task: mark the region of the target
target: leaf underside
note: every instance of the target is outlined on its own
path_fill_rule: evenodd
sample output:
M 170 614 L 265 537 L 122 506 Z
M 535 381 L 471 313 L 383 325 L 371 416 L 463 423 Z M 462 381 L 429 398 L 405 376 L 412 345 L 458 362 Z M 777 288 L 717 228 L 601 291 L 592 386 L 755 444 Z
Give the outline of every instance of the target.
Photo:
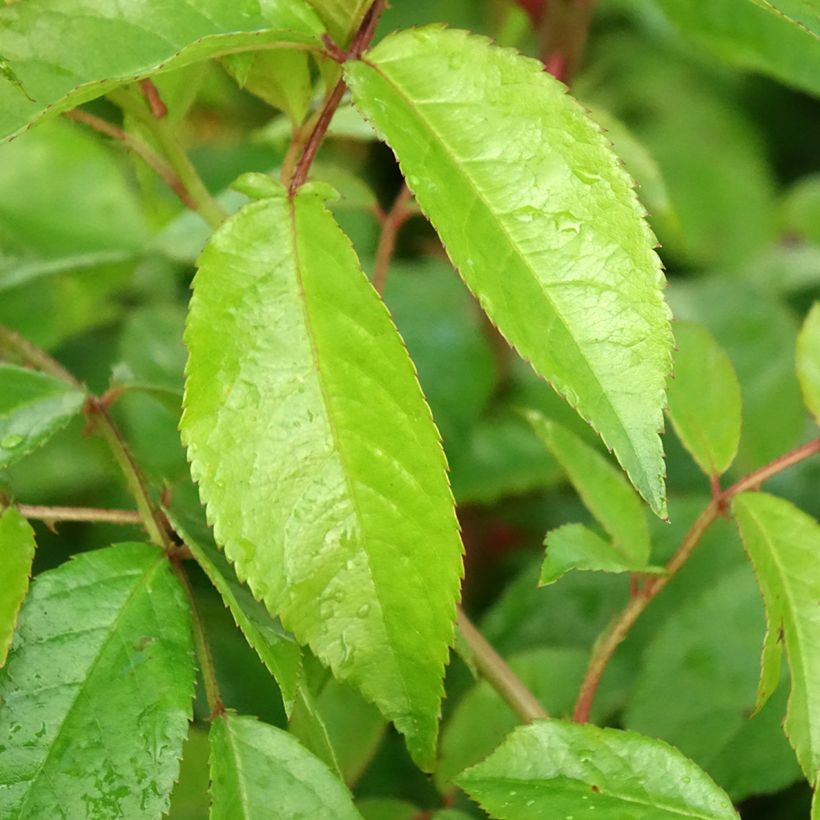
M 396 153 L 410 187 L 441 238 L 452 261 L 500 331 L 600 434 L 655 512 L 665 516 L 664 463 L 659 435 L 672 343 L 668 310 L 661 292 L 665 279 L 631 182 L 595 124 L 538 62 L 493 46 L 485 39 L 433 26 L 389 35 L 360 60 L 345 65 L 345 76 L 357 106 Z
M 384 306 L 361 271 L 351 247 L 316 193 L 304 188 L 290 201 L 283 195 L 248 205 L 216 233 L 200 259 L 186 333 L 189 357 L 182 429 L 192 468 L 218 542 L 258 598 L 340 678 L 359 688 L 405 735 L 414 758 L 424 768 L 432 767 L 444 668 L 453 634 L 454 609 L 461 573 L 461 548 L 440 443 L 408 356 Z

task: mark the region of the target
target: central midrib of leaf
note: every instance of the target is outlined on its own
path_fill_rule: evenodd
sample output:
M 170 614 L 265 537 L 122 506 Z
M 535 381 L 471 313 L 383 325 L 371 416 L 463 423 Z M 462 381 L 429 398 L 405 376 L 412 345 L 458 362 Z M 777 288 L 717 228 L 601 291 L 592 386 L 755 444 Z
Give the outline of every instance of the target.
M 600 394 L 617 420 L 622 437 L 635 457 L 635 466 L 640 469 L 641 477 L 649 491 L 652 485 L 651 477 L 647 475 L 642 462 L 630 441 L 629 435 L 618 408 L 610 401 L 598 374 L 577 342 L 566 320 L 516 242 L 501 221 L 497 219 L 484 194 L 471 177 L 463 171 L 449 145 L 403 90 L 377 65 L 362 57 L 363 62 L 381 77 L 406 101 L 407 109 L 435 138 L 449 159 L 451 167 L 465 182 L 493 217 L 500 234 L 505 238 L 515 257 L 519 259 L 523 268 L 536 284 L 552 312 L 556 316 L 564 330 L 567 338 L 574 347 L 587 368 L 588 374 L 598 387 Z M 605 434 L 599 431 L 606 444 L 611 446 Z M 586 420 L 590 421 L 582 411 L 576 408 Z M 499 327 L 500 333 L 504 334 L 503 329 Z

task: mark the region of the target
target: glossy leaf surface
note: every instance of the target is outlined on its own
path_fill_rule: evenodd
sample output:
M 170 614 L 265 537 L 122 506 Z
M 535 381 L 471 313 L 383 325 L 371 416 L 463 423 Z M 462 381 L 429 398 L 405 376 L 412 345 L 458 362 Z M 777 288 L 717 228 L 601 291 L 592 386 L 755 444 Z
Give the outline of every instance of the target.
M 758 709 L 769 698 L 779 682 L 783 647 L 787 650 L 792 686 L 784 728 L 807 778 L 814 784 L 820 765 L 820 607 L 820 572 L 817 557 L 820 552 L 820 524 L 785 500 L 763 493 L 744 493 L 735 498 L 732 508 L 764 598 L 767 624 L 758 694 Z
M 85 397 L 81 390 L 44 373 L 8 364 L 0 364 L 0 468 L 12 464 L 46 442 L 54 433 L 66 426 L 73 416 L 80 411 Z
M 539 820 L 546 817 L 576 816 L 581 810 L 601 820 L 668 820 L 684 818 L 703 820 L 738 820 L 731 801 L 697 766 L 667 744 L 634 733 L 554 720 L 538 722 L 516 729 L 492 755 L 456 778 L 456 783 L 498 820 Z
M 102 95 L 121 84 L 231 52 L 257 49 L 278 44 L 319 44 L 322 25 L 310 8 L 299 0 L 242 0 L 238 2 L 211 0 L 169 4 L 156 0 L 127 5 L 111 0 L 88 5 L 80 0 L 36 0 L 0 8 L 0 52 L 12 67 L 20 85 L 0 76 L 0 137 L 10 137 L 41 117 L 71 108 Z M 117 48 L 99 46 L 117 43 Z
M 806 318 L 797 343 L 797 372 L 806 405 L 820 423 L 820 303 L 816 302 Z
M 185 337 L 190 352 L 182 432 L 217 541 L 259 599 L 338 676 L 360 689 L 406 735 L 413 756 L 424 767 L 431 767 L 444 668 L 453 632 L 454 607 L 461 571 L 461 548 L 439 440 L 408 357 L 385 308 L 360 269 L 350 245 L 315 192 L 305 188 L 290 202 L 283 195 L 249 205 L 217 232 L 201 258 Z
M 0 668 L 5 664 L 20 608 L 29 586 L 29 580 L 35 548 L 34 532 L 28 523 L 15 508 L 9 507 L 0 514 Z
M 389 35 L 360 61 L 346 64 L 345 74 L 356 104 L 393 149 L 418 202 L 439 233 L 455 266 L 504 335 L 601 435 L 656 513 L 665 515 L 664 469 L 660 439 L 665 384 L 670 365 L 671 335 L 662 294 L 663 275 L 629 177 L 620 166 L 600 130 L 539 63 L 462 32 L 430 27 Z
M 304 748 L 288 733 L 250 717 L 226 713 L 213 721 L 210 733 L 211 791 L 212 795 L 211 820 L 291 820 L 295 818 L 315 818 L 319 820 L 360 820 L 361 816 L 354 806 L 351 795 L 324 764 Z
M 789 0 L 707 0 L 660 0 L 659 4 L 672 22 L 688 35 L 720 57 L 745 68 L 763 72 L 802 90 L 820 95 L 820 10 L 813 1 Z
M 24 605 L 8 662 L 0 674 L 0 739 L 0 816 L 17 818 L 74 817 L 158 817 L 166 810 L 191 712 L 194 681 L 189 615 L 185 596 L 163 552 L 143 544 L 124 544 L 81 555 L 36 579 Z
M 729 358 L 706 329 L 694 323 L 675 322 L 674 329 L 678 349 L 674 361 L 674 379 L 669 383 L 667 413 L 681 441 L 703 471 L 710 476 L 719 476 L 729 468 L 737 452 L 741 431 L 741 399 L 740 386 Z

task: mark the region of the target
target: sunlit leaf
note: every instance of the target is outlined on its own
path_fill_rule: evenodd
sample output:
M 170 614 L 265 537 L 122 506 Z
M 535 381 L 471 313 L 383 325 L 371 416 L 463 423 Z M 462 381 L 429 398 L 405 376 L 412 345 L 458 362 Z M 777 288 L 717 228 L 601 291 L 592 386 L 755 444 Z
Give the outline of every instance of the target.
M 667 413 L 681 441 L 704 472 L 710 476 L 719 476 L 729 468 L 737 452 L 741 431 L 741 399 L 740 386 L 729 358 L 706 329 L 693 323 L 677 322 L 673 327 L 678 348 L 674 362 L 674 379 L 669 383 Z
M 408 357 L 387 312 L 362 272 L 350 245 L 315 192 L 305 188 L 291 201 L 282 195 L 248 205 L 217 232 L 200 259 L 186 334 L 189 358 L 182 432 L 217 541 L 259 599 L 341 679 L 350 682 L 397 724 L 418 763 L 431 767 L 444 668 L 453 631 L 454 607 L 461 570 L 461 550 L 440 444 Z
M 21 605 L 28 589 L 35 548 L 34 533 L 28 523 L 15 508 L 9 507 L 0 514 L 0 668 L 5 664 Z
M 671 334 L 662 293 L 663 275 L 630 180 L 617 161 L 600 130 L 539 63 L 462 32 L 430 27 L 389 35 L 359 61 L 348 63 L 344 71 L 355 102 L 395 152 L 421 208 L 428 214 L 456 267 L 504 335 L 601 435 L 623 465 L 636 487 L 659 515 L 665 515 L 664 470 L 660 439 L 665 383 L 670 368 Z
M 158 817 L 166 810 L 191 712 L 194 681 L 191 634 L 185 595 L 162 551 L 142 544 L 124 544 L 83 555 L 36 578 L 21 613 L 19 624 L 6 667 L 0 673 L 0 816 L 12 818 L 78 817 Z
M 767 630 L 764 643 L 757 706 L 761 708 L 779 683 L 783 646 L 787 650 L 792 686 L 784 728 L 807 778 L 814 784 L 820 765 L 820 594 L 820 567 L 817 557 L 820 552 L 820 525 L 812 518 L 785 500 L 763 493 L 743 493 L 733 500 L 732 509 L 757 577 L 766 607 Z
M 807 316 L 799 336 L 797 346 L 797 372 L 806 405 L 820 423 L 820 303 L 816 302 Z
M 325 765 L 304 748 L 288 733 L 250 717 L 225 713 L 212 722 L 210 734 L 211 755 L 210 759 L 212 804 L 210 820 L 250 820 L 254 818 L 270 818 L 274 820 L 291 820 L 298 817 L 322 820 L 361 820 L 361 816 L 354 806 L 350 793 Z

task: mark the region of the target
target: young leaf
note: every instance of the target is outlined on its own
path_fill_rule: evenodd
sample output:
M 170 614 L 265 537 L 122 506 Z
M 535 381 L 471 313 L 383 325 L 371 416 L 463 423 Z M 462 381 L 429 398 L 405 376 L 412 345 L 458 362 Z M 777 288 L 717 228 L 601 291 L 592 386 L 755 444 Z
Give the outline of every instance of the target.
M 816 95 L 820 94 L 820 10 L 810 3 L 797 0 L 711 0 L 707 4 L 688 0 L 660 0 L 659 4 L 671 21 L 688 35 L 720 57 L 742 67 L 763 72 L 793 86 Z
M 143 544 L 124 544 L 82 555 L 36 578 L 21 613 L 19 626 L 6 667 L 0 673 L 0 816 L 20 818 L 71 817 L 157 817 L 166 810 L 190 716 L 194 684 L 191 635 L 186 599 L 163 552 Z
M 453 632 L 454 607 L 461 573 L 461 547 L 438 436 L 406 352 L 384 306 L 362 272 L 352 248 L 315 192 L 304 188 L 291 200 L 282 195 L 253 203 L 234 216 L 214 236 L 200 260 L 186 333 L 189 358 L 182 432 L 216 538 L 257 597 L 340 678 L 359 688 L 406 736 L 410 750 L 422 767 L 432 766 L 443 673 Z
M 236 579 L 235 573 L 222 554 L 212 543 L 209 534 L 201 531 L 196 522 L 170 509 L 168 515 L 172 525 L 219 593 L 245 638 L 276 681 L 280 689 L 286 714 L 290 716 L 293 709 L 301 674 L 301 652 L 299 646 L 279 629 L 261 604 L 255 600 L 248 589 Z
M 660 264 L 629 178 L 618 163 L 602 132 L 539 63 L 460 31 L 448 31 L 436 26 L 389 35 L 361 60 L 347 64 L 344 72 L 355 102 L 396 153 L 419 204 L 432 221 L 456 267 L 504 335 L 600 434 L 656 513 L 665 516 L 664 465 L 659 433 L 672 343 Z
M 644 510 L 640 500 L 618 470 L 602 455 L 560 425 L 533 411 L 528 411 L 527 417 L 538 435 L 561 465 L 586 506 L 612 538 L 614 547 L 624 559 L 635 567 L 647 564 L 650 547 L 649 531 Z
M 500 820 L 539 820 L 546 817 L 575 816 L 581 809 L 598 820 L 670 820 L 689 818 L 700 820 L 738 820 L 731 801 L 701 769 L 667 744 L 638 734 L 588 725 L 552 720 L 538 722 L 516 729 L 490 757 L 459 775 L 454 781 L 494 817 Z
M 798 339 L 796 356 L 797 366 L 797 372 L 806 405 L 820 423 L 820 301 L 815 303 L 806 318 Z
M 4 666 L 15 628 L 19 610 L 28 589 L 35 548 L 34 533 L 28 523 L 15 508 L 9 507 L 0 514 L 0 667 Z
M 783 644 L 787 649 L 792 685 L 784 728 L 808 781 L 815 784 L 820 766 L 820 618 L 820 573 L 817 557 L 820 552 L 820 524 L 785 500 L 762 493 L 743 493 L 735 498 L 732 509 L 757 577 L 766 606 L 767 630 L 764 642 L 757 708 L 761 708 L 779 683 Z
M 44 373 L 8 364 L 0 364 L 0 468 L 7 467 L 45 443 L 52 435 L 67 425 L 71 418 L 80 411 L 85 397 L 83 391 Z
M 306 750 L 288 733 L 250 717 L 241 716 L 228 712 L 213 721 L 210 733 L 210 755 L 212 803 L 210 820 L 250 820 L 261 818 L 288 820 L 299 817 L 323 820 L 361 820 L 361 816 L 354 806 L 350 793 L 325 765 Z
M 702 326 L 687 322 L 676 322 L 674 329 L 678 349 L 674 361 L 674 379 L 669 382 L 667 413 L 680 440 L 707 476 L 719 476 L 729 468 L 737 452 L 741 429 L 741 397 L 740 386 L 730 360 L 708 331 Z
M 322 24 L 303 0 L 274 0 L 264 3 L 227 3 L 216 0 L 170 4 L 156 0 L 124 4 L 111 0 L 101 0 L 90 8 L 80 0 L 29 0 L 0 8 L 0 50 L 26 94 L 12 80 L 0 78 L 0 138 L 9 138 L 47 114 L 61 112 L 107 93 L 118 85 L 227 53 L 280 45 L 321 45 Z M 121 44 L 116 48 L 93 47 L 105 43 Z

